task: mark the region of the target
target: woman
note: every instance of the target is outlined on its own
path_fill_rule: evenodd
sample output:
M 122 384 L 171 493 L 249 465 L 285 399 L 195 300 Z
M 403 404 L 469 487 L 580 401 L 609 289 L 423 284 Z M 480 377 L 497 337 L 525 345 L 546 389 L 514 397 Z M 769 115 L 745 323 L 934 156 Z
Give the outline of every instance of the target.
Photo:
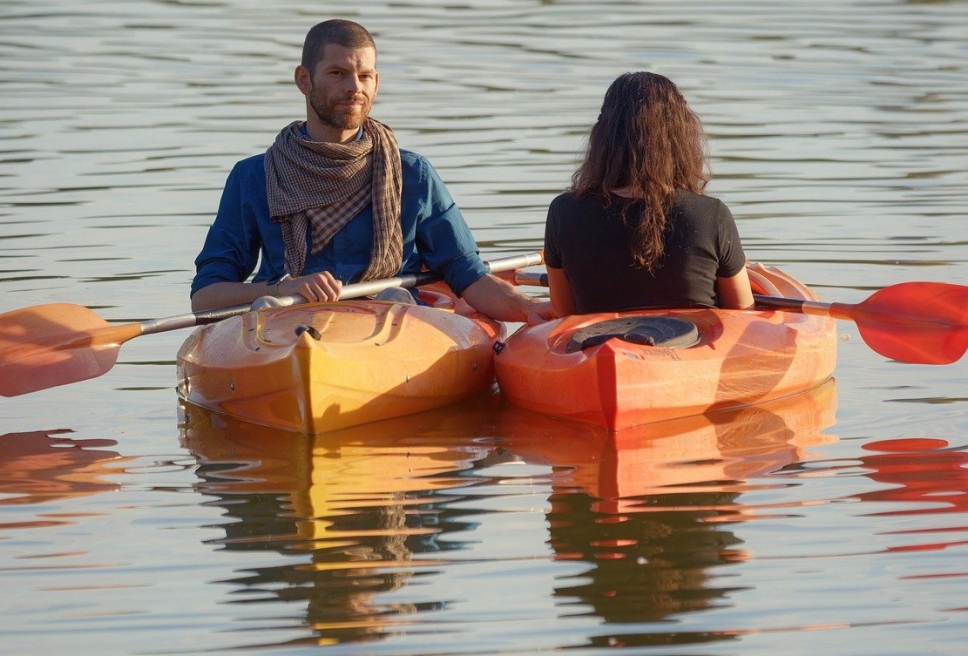
M 614 81 L 606 93 L 598 120 L 592 128 L 584 161 L 573 176 L 572 189 L 551 201 L 546 224 L 545 255 L 552 303 L 559 316 L 654 307 L 693 307 L 752 308 L 754 303 L 745 266 L 746 260 L 733 217 L 725 203 L 702 194 L 708 181 L 704 131 L 675 84 L 657 73 L 625 73 Z

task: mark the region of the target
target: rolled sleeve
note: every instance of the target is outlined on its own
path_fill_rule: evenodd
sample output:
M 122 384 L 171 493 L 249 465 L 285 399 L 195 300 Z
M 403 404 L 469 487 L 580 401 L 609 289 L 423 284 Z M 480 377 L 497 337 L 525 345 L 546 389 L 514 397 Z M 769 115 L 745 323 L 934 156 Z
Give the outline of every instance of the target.
M 251 274 L 254 267 L 248 267 L 237 257 L 239 252 L 243 248 L 236 236 L 224 229 L 217 229 L 213 226 L 209 231 L 202 250 L 195 261 L 196 273 L 191 286 L 192 295 L 202 288 L 218 282 L 236 282 L 245 281 Z
M 196 273 L 191 286 L 191 294 L 215 282 L 244 282 L 253 273 L 259 261 L 262 239 L 258 225 L 258 206 L 262 203 L 264 183 L 260 158 L 238 162 L 228 176 L 222 195 L 217 215 L 207 234 L 203 247 L 195 261 Z
M 443 277 L 448 286 L 459 296 L 472 284 L 488 273 L 487 267 L 477 253 L 463 255 L 447 263 L 443 271 Z
M 459 295 L 488 271 L 480 256 L 477 244 L 459 209 L 437 173 L 425 159 L 412 153 L 406 153 L 406 160 L 411 162 L 414 177 L 406 187 L 406 210 L 418 215 L 415 232 L 416 247 L 421 262 L 427 269 L 440 275 L 451 289 Z

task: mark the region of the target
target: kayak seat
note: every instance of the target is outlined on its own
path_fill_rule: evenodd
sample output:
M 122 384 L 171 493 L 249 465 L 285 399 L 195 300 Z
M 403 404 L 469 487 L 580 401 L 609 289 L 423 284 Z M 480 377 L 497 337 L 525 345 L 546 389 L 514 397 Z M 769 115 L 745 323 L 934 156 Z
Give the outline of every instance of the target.
M 698 328 L 693 322 L 685 319 L 662 316 L 633 316 L 602 321 L 584 327 L 574 332 L 567 348 L 567 352 L 574 352 L 602 344 L 610 339 L 616 338 L 631 343 L 668 348 L 688 348 L 698 343 L 700 339 Z

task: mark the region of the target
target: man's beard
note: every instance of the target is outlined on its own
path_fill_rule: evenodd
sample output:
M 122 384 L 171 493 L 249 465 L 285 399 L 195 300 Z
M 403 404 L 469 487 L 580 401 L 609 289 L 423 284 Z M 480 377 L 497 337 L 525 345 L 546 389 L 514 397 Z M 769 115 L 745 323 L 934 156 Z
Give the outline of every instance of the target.
M 324 97 L 323 91 L 314 89 L 310 96 L 310 104 L 313 110 L 322 122 L 336 129 L 343 130 L 353 130 L 358 129 L 369 113 L 371 102 L 364 98 L 361 110 L 348 112 L 345 108 L 336 108 L 336 101 Z

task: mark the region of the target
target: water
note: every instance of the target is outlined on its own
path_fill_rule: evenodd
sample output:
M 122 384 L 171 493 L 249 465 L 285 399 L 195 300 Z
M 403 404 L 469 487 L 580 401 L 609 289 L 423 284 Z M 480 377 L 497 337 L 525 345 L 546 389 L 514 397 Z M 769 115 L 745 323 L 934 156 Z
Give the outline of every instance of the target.
M 505 409 L 494 399 L 311 440 L 294 440 L 177 406 L 173 359 L 184 331 L 128 341 L 113 369 L 101 378 L 0 401 L 0 626 L 3 653 L 161 654 L 215 651 L 356 654 L 525 654 L 554 650 L 656 654 L 957 654 L 968 637 L 964 600 L 968 426 L 965 362 L 939 368 L 887 362 L 869 349 L 849 322 L 842 322 L 836 382 L 801 398 L 711 421 L 689 420 L 615 437 Z M 833 301 L 858 302 L 886 284 L 923 279 L 968 284 L 963 214 L 968 202 L 968 16 L 964 2 L 649 2 L 471 1 L 450 5 L 406 0 L 395 3 L 360 1 L 344 14 L 369 26 L 380 45 L 381 88 L 374 115 L 394 127 L 403 145 L 429 156 L 452 190 L 487 255 L 529 252 L 540 247 L 545 206 L 567 182 L 608 82 L 624 70 L 655 69 L 678 82 L 709 130 L 715 178 L 708 191 L 731 205 L 751 258 L 783 267 Z M 0 311 L 60 300 L 86 305 L 114 323 L 185 313 L 194 259 L 232 163 L 267 146 L 279 128 L 304 112 L 290 78 L 306 28 L 329 15 L 294 2 L 6 1 L 0 9 Z

